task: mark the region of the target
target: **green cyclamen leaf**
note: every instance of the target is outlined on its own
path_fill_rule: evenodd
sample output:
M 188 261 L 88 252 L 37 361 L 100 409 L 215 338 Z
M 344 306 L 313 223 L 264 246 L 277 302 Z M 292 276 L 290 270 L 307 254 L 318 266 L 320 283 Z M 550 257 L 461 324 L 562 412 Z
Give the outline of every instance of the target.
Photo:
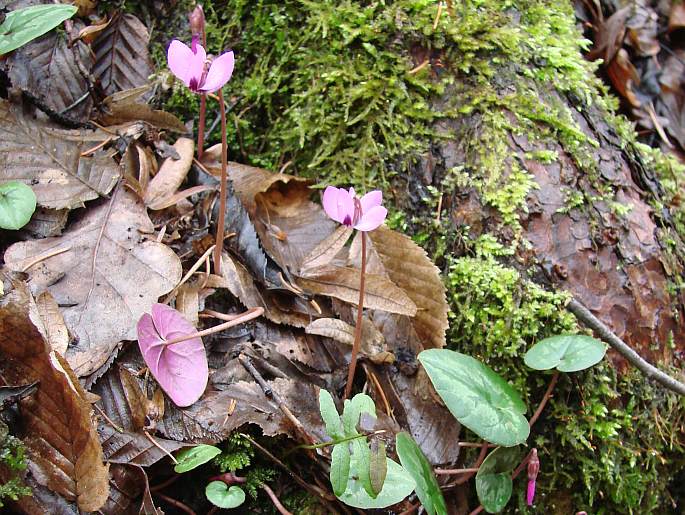
M 35 210 L 36 206 L 36 196 L 32 189 L 24 183 L 17 181 L 10 181 L 0 185 L 0 228 L 13 230 L 17 230 L 27 224 Z
M 321 389 L 319 392 L 319 404 L 321 416 L 325 423 L 328 436 L 335 440 L 340 440 L 344 438 L 343 426 L 332 396 L 328 391 Z
M 350 472 L 350 463 L 351 457 L 348 442 L 337 444 L 333 447 L 330 472 L 330 479 L 334 494 L 338 496 L 342 495 L 345 492 L 349 478 Z
M 519 447 L 500 447 L 491 452 L 482 463 L 476 476 L 476 488 L 479 500 L 488 513 L 498 513 L 505 507 L 511 497 L 513 485 L 511 474 L 521 460 L 521 452 Z
M 44 5 L 38 5 L 10 11 L 0 27 L 0 56 L 20 47 L 34 39 L 50 31 L 75 14 L 78 10 L 76 6 L 61 4 L 48 4 Z
M 387 457 L 387 475 L 381 492 L 374 498 L 369 495 L 355 475 L 354 471 L 359 469 L 356 459 L 353 453 L 351 466 L 352 472 L 345 494 L 338 496 L 341 501 L 350 506 L 362 509 L 384 508 L 400 502 L 414 490 L 415 486 L 414 481 L 404 468 L 392 460 Z
M 457 352 L 443 349 L 430 349 L 420 353 L 418 358 L 428 374 L 434 387 L 453 415 L 465 426 L 489 442 L 504 446 L 513 446 L 524 442 L 529 434 L 529 426 L 525 417 L 526 407 L 516 391 L 502 378 L 486 365 L 471 357 Z
M 239 487 L 234 485 L 229 487 L 222 481 L 211 481 L 206 487 L 205 491 L 206 497 L 211 503 L 220 508 L 229 509 L 239 507 L 245 500 L 245 492 Z
M 370 466 L 369 470 L 370 482 L 375 495 L 377 496 L 382 489 L 387 473 L 387 461 L 385 443 L 375 438 L 371 443 L 370 450 Z
M 375 404 L 372 398 L 365 394 L 359 394 L 355 395 L 351 400 L 345 400 L 342 418 L 345 435 L 347 438 L 359 434 L 356 428 L 362 413 L 367 413 L 376 419 L 376 411 Z
M 543 339 L 526 352 L 523 360 L 528 367 L 538 370 L 545 370 L 556 368 L 562 372 L 573 372 L 587 369 L 602 360 L 606 352 L 606 345 L 597 339 L 583 335 L 561 335 Z
M 404 468 L 412 477 L 416 483 L 416 493 L 424 508 L 429 515 L 447 515 L 447 509 L 445 501 L 434 473 L 433 468 L 419 447 L 408 433 L 402 432 L 396 436 L 396 450 L 401 463 Z
M 174 471 L 178 473 L 183 473 L 196 468 L 199 466 L 208 462 L 221 453 L 219 448 L 209 445 L 202 444 L 182 450 L 176 457 L 178 462 L 174 467 Z

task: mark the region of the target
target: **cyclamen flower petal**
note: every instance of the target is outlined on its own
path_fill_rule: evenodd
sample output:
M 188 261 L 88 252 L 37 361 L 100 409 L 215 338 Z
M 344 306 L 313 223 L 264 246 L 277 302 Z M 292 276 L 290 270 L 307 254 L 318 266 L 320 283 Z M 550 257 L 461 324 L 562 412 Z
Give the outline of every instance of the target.
M 195 328 L 176 310 L 168 306 L 157 303 L 152 306 L 151 315 L 146 313 L 140 319 L 137 325 L 138 342 L 141 353 L 150 371 L 162 388 L 177 406 L 184 407 L 191 405 L 199 399 L 207 386 L 208 378 L 208 364 L 204 345 L 199 337 L 168 345 L 164 342 L 197 332 Z
M 234 53 L 231 51 L 221 55 L 212 62 L 203 84 L 199 89 L 203 92 L 210 93 L 217 91 L 230 80 L 234 69 Z
M 527 490 L 527 504 L 528 506 L 532 506 L 534 501 L 535 493 L 536 481 L 531 479 L 528 483 Z
M 203 74 L 205 65 L 206 55 L 204 48 L 200 45 L 195 45 L 195 52 L 185 44 L 178 40 L 173 40 L 169 46 L 167 55 L 169 67 L 173 74 L 181 80 L 189 88 L 193 77 L 199 82 Z
M 353 188 L 347 190 L 330 186 L 324 191 L 322 202 L 325 211 L 329 217 L 338 222 L 360 231 L 372 231 L 381 225 L 387 216 L 387 209 L 381 206 L 382 200 L 382 192 L 377 190 L 368 193 L 360 199 L 357 197 Z

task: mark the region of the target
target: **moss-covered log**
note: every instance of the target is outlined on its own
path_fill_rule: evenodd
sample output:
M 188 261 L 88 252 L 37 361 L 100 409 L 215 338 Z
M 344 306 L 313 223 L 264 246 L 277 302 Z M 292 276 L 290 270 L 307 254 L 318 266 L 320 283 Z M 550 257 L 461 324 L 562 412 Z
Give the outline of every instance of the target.
M 684 168 L 659 152 L 639 144 L 631 125 L 615 113 L 616 103 L 595 76 L 595 66 L 581 57 L 588 44 L 578 32 L 570 3 L 547 0 L 469 0 L 454 3 L 453 12 L 433 0 L 404 0 L 381 2 L 318 0 L 214 1 L 205 6 L 210 26 L 209 45 L 214 52 L 232 46 L 239 62 L 230 87 L 234 132 L 231 155 L 246 163 L 313 177 L 321 184 L 350 184 L 362 189 L 381 186 L 395 201 L 391 224 L 406 231 L 428 249 L 445 274 L 452 308 L 449 345 L 487 361 L 521 390 L 532 406 L 539 400 L 547 379 L 524 368 L 521 355 L 533 342 L 553 333 L 582 330 L 563 305 L 572 294 L 645 356 L 677 375 L 685 338 L 682 293 L 685 225 L 677 199 Z M 531 437 L 541 456 L 538 509 L 562 514 L 583 510 L 593 513 L 663 513 L 682 505 L 683 449 L 683 401 L 648 382 L 614 355 L 610 361 L 587 372 L 563 376 L 552 403 Z M 188 118 L 196 114 L 196 98 L 174 88 L 165 105 Z M 157 58 L 163 64 L 163 45 L 173 35 L 163 32 L 158 34 Z M 523 488 L 516 487 L 518 507 L 525 512 Z

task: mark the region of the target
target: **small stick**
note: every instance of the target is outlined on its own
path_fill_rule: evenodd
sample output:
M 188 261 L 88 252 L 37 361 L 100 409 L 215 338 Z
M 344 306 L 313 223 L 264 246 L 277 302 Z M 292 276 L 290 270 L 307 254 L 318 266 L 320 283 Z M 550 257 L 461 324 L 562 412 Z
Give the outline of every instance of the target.
M 215 248 L 215 245 L 211 245 L 203 254 L 193 265 L 181 280 L 172 290 L 167 296 L 164 301 L 164 304 L 168 303 L 172 299 L 174 295 L 183 284 L 188 281 L 193 274 L 202 266 L 205 261 Z
M 429 65 L 430 61 L 428 58 L 421 63 L 419 65 L 412 69 L 407 72 L 409 74 L 416 74 L 427 66 Z
M 221 175 L 220 198 L 219 217 L 217 221 L 217 228 L 215 241 L 216 245 L 214 252 L 214 270 L 216 275 L 221 275 L 221 252 L 223 248 L 223 242 L 225 226 L 225 222 L 227 179 L 227 163 L 228 155 L 226 129 L 226 113 L 222 89 L 219 89 L 219 99 L 221 118 L 222 152 L 221 165 Z
M 437 12 L 433 25 L 433 29 L 434 31 L 437 29 L 443 9 L 443 6 L 441 0 L 438 4 Z
M 178 462 L 174 456 L 167 450 L 162 447 L 148 432 L 144 430 L 143 432 L 147 438 L 151 441 L 151 443 L 169 457 L 170 457 L 174 464 L 178 464 Z
M 363 307 L 365 282 L 366 260 L 366 235 L 364 231 L 361 231 L 361 259 L 360 282 L 359 298 L 354 340 L 352 349 L 347 381 L 343 398 L 344 402 L 351 394 L 356 366 L 357 358 L 361 346 Z
M 370 379 L 379 396 L 380 396 L 384 406 L 387 415 L 394 419 L 391 407 L 378 379 L 372 370 L 370 370 L 366 367 L 364 367 L 367 375 Z
M 37 256 L 27 264 L 22 267 L 21 271 L 25 272 L 33 266 L 44 260 L 48 259 L 52 257 L 71 250 L 71 245 L 67 245 L 66 247 L 62 247 L 54 250 L 48 251 Z
M 197 515 L 194 511 L 186 505 L 180 501 L 174 499 L 159 492 L 152 492 L 154 496 L 161 498 L 166 502 L 186 513 L 189 515 Z
M 443 469 L 437 468 L 433 470 L 436 475 L 455 475 L 469 473 L 473 473 L 478 472 L 479 468 L 475 468 L 453 469 Z
M 267 494 L 271 500 L 274 505 L 281 515 L 292 515 L 292 513 L 287 510 L 281 503 L 276 495 L 270 487 L 263 483 L 260 486 Z
M 529 425 L 531 429 L 540 416 L 546 404 L 550 398 L 552 394 L 554 388 L 557 383 L 560 374 L 558 370 L 555 370 L 554 374 L 537 409 L 529 421 Z
M 116 431 L 120 433 L 124 433 L 124 429 L 119 426 L 112 421 L 107 415 L 101 407 L 96 404 L 92 404 L 97 410 L 102 417 L 106 420 L 109 425 L 113 427 Z
M 570 311 L 587 326 L 595 331 L 600 338 L 615 349 L 633 365 L 646 375 L 647 378 L 652 378 L 666 388 L 681 395 L 685 396 L 685 384 L 669 376 L 646 361 L 635 351 L 610 330 L 607 326 L 592 314 L 588 309 L 575 299 L 572 299 L 566 307 Z
M 248 310 L 239 317 L 233 320 L 201 331 L 162 342 L 154 344 L 151 346 L 169 345 L 179 343 L 191 339 L 205 336 L 216 333 L 239 324 L 261 316 L 265 310 L 261 307 L 256 307 Z
M 238 359 L 243 366 L 253 377 L 262 389 L 265 395 L 274 399 L 279 408 L 290 421 L 298 432 L 302 435 L 305 441 L 309 444 L 315 445 L 314 441 L 302 424 L 294 415 L 290 410 L 278 393 L 273 390 L 260 373 L 254 366 L 250 358 L 243 354 L 239 354 Z

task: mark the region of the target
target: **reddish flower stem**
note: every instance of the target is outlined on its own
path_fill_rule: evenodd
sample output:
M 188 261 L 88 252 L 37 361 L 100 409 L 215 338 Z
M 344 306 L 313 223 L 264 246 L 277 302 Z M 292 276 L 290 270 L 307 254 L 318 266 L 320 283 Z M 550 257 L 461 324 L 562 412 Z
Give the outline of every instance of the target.
M 532 427 L 538 419 L 551 396 L 560 374 L 558 370 L 555 370 L 554 374 L 542 399 L 538 407 L 533 415 L 529 421 L 529 425 L 532 429 Z
M 221 175 L 220 198 L 219 216 L 217 221 L 216 244 L 214 251 L 214 273 L 221 276 L 221 253 L 223 248 L 223 244 L 225 224 L 226 196 L 227 184 L 227 161 L 228 157 L 226 129 L 226 115 L 223 91 L 219 89 L 218 94 L 220 107 L 221 121 L 222 152 L 221 165 Z
M 292 515 L 292 513 L 287 510 L 281 503 L 276 495 L 273 491 L 269 486 L 265 484 L 260 484 L 261 487 L 267 494 L 278 511 L 283 515 Z
M 347 399 L 351 394 L 356 366 L 357 358 L 361 344 L 363 307 L 365 283 L 366 259 L 366 233 L 360 230 L 361 236 L 361 260 L 360 283 L 359 298 L 354 340 L 352 350 L 347 380 L 343 400 Z
M 264 310 L 261 306 L 256 308 L 251 308 L 239 317 L 232 320 L 204 330 L 155 344 L 152 346 L 163 345 L 169 345 L 179 343 L 183 341 L 216 333 L 258 317 L 262 315 Z

